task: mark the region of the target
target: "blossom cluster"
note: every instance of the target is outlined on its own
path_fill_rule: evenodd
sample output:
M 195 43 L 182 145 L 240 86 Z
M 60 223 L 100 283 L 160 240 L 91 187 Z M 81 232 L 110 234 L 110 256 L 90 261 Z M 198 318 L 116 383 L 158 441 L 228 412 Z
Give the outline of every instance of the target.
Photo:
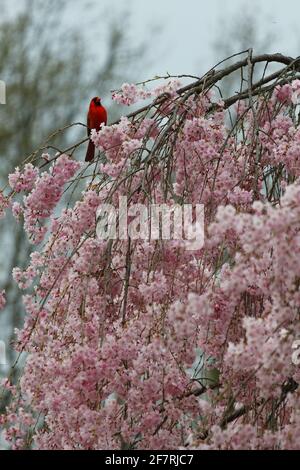
M 113 92 L 112 96 L 113 100 L 120 104 L 129 106 L 134 104 L 141 100 L 158 97 L 164 94 L 168 94 L 170 98 L 171 97 L 176 95 L 178 88 L 179 90 L 180 83 L 177 79 L 173 79 L 168 81 L 167 83 L 163 83 L 151 90 L 148 90 L 145 86 L 139 86 L 132 84 L 124 83 L 119 91 Z
M 17 192 L 27 192 L 27 195 L 23 197 L 23 206 L 18 202 L 13 203 L 13 213 L 17 219 L 22 215 L 24 216 L 24 226 L 33 243 L 38 244 L 43 240 L 47 230 L 46 226 L 42 226 L 42 221 L 50 216 L 53 210 L 61 198 L 64 186 L 80 167 L 79 163 L 70 159 L 68 156 L 63 154 L 59 156 L 52 166 L 49 173 L 45 172 L 39 175 L 39 170 L 31 164 L 26 164 L 22 173 L 18 167 L 13 174 L 9 175 L 9 181 L 11 188 Z
M 300 372 L 292 360 L 293 345 L 300 335 L 299 311 L 300 305 L 300 216 L 299 129 L 293 115 L 300 88 L 298 81 L 276 88 L 269 99 L 255 101 L 256 120 L 246 101 L 236 108 L 243 121 L 236 124 L 236 133 L 231 131 L 222 102 L 211 112 L 212 96 L 208 93 L 180 100 L 172 83 L 148 93 L 133 85 L 124 85 L 117 100 L 126 105 L 168 92 L 167 107 L 155 105 L 154 113 L 133 121 L 123 116 L 119 123 L 92 132 L 93 143 L 107 158 L 98 167 L 101 178 L 87 187 L 73 207 L 63 208 L 56 218 L 52 212 L 61 199 L 65 184 L 71 181 L 80 165 L 64 155 L 60 156 L 48 171 L 40 174 L 31 165 L 9 177 L 12 190 L 25 192 L 22 206 L 12 205 L 15 215 L 23 214 L 25 230 L 37 242 L 45 238 L 44 248 L 33 253 L 26 271 L 14 268 L 13 277 L 24 292 L 25 325 L 16 332 L 15 349 L 28 354 L 20 382 L 11 392 L 14 398 L 2 420 L 6 439 L 14 448 L 63 449 L 177 449 L 181 447 L 197 449 L 297 449 L 300 437 Z M 189 252 L 179 240 L 103 240 L 96 237 L 97 211 L 101 203 L 117 203 L 119 196 L 127 196 L 133 203 L 204 204 L 206 224 L 204 248 Z M 45 226 L 41 221 L 49 222 L 48 235 Z

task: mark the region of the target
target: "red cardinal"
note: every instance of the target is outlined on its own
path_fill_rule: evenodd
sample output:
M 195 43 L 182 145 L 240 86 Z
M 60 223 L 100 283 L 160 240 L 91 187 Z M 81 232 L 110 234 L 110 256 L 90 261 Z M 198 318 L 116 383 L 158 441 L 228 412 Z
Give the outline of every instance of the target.
M 102 106 L 100 97 L 94 97 L 90 103 L 89 109 L 87 117 L 87 125 L 88 135 L 89 137 L 92 129 L 97 129 L 95 130 L 99 132 L 101 124 L 107 124 L 107 113 L 106 108 Z M 95 151 L 95 146 L 93 142 L 89 140 L 88 148 L 86 154 L 85 161 L 89 162 L 94 159 Z

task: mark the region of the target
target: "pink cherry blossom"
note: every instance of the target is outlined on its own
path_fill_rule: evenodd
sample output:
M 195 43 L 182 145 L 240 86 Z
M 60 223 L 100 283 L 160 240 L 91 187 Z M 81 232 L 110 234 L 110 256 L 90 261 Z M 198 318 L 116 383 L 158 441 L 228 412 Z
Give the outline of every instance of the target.
M 1 419 L 5 438 L 12 448 L 63 449 L 230 449 L 295 449 L 299 447 L 300 425 L 299 366 L 291 359 L 300 335 L 299 317 L 300 295 L 300 169 L 299 164 L 300 134 L 295 106 L 300 88 L 299 81 L 275 86 L 273 92 L 255 97 L 251 107 L 248 100 L 239 100 L 235 107 L 236 124 L 229 127 L 226 99 L 221 102 L 211 90 L 182 93 L 179 82 L 168 80 L 153 88 L 126 84 L 113 96 L 117 102 L 126 105 L 152 98 L 150 107 L 92 133 L 91 137 L 101 156 L 96 162 L 94 174 L 75 174 L 82 166 L 65 154 L 48 159 L 50 168 L 43 172 L 29 164 L 9 177 L 12 190 L 12 211 L 34 243 L 45 242 L 31 254 L 26 268 L 14 267 L 12 276 L 21 290 L 26 314 L 23 326 L 16 331 L 15 350 L 27 355 L 19 383 L 2 383 L 3 390 L 11 395 L 10 403 Z M 200 249 L 188 250 L 183 240 L 118 238 L 107 241 L 96 235 L 100 205 L 109 204 L 117 208 L 120 197 L 127 197 L 127 202 L 141 205 L 162 204 L 166 207 L 201 204 L 205 205 L 205 243 Z M 87 186 L 73 204 L 65 204 L 64 193 L 73 195 L 80 179 L 86 180 Z M 122 214 L 116 209 L 118 225 Z M 129 213 L 127 225 L 135 219 Z M 23 202 L 15 192 L 23 192 Z M 2 195 L 2 208 L 7 203 Z

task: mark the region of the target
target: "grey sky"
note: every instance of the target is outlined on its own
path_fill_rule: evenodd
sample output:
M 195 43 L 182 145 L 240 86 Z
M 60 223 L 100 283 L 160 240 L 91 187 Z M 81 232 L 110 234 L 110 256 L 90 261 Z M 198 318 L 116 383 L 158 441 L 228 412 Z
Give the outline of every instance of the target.
M 102 0 L 102 4 L 109 4 L 109 10 L 121 11 L 122 7 L 131 11 L 133 28 L 131 32 L 132 37 L 143 38 L 151 37 L 151 27 L 156 24 L 161 26 L 161 32 L 157 37 L 154 33 L 152 40 L 153 45 L 152 52 L 151 64 L 145 72 L 145 78 L 157 74 L 162 74 L 167 71 L 171 73 L 187 73 L 198 74 L 205 71 L 214 64 L 215 57 L 211 55 L 211 43 L 216 35 L 222 35 L 222 28 L 230 23 L 234 15 L 247 9 L 256 13 L 261 32 L 268 30 L 278 39 L 268 46 L 268 52 L 275 52 L 279 51 L 291 55 L 300 55 L 296 48 L 300 43 L 299 23 L 300 11 L 300 0 L 265 0 L 261 1 L 247 0 L 147 0 Z
M 88 18 L 93 18 L 98 27 L 105 29 L 108 23 L 108 16 L 113 17 L 123 11 L 129 11 L 131 15 L 131 26 L 130 35 L 132 41 L 151 40 L 149 65 L 137 79 L 151 77 L 157 74 L 163 74 L 167 71 L 172 74 L 188 73 L 198 75 L 205 72 L 215 63 L 216 55 L 212 54 L 211 45 L 216 36 L 222 37 L 222 31 L 232 24 L 232 19 L 239 13 L 246 11 L 253 12 L 256 16 L 262 36 L 265 30 L 272 33 L 274 40 L 268 46 L 268 52 L 280 52 L 295 56 L 300 55 L 300 35 L 299 31 L 300 1 L 296 0 L 151 0 L 68 0 L 70 4 L 67 22 L 86 35 L 89 48 L 99 55 L 99 61 L 103 55 L 103 46 L 99 37 L 89 26 Z M 11 0 L 9 4 L 12 11 L 22 4 L 22 0 Z M 155 31 L 154 26 L 160 27 L 160 32 Z M 0 4 L 8 0 L 0 0 Z

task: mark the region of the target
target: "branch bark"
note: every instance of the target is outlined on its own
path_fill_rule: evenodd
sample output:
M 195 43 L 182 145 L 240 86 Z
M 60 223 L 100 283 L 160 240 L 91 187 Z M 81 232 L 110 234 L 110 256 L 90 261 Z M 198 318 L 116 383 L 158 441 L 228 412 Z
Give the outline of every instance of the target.
M 246 99 L 251 95 L 253 97 L 262 92 L 270 92 L 277 84 L 281 85 L 289 82 L 291 78 L 288 74 L 293 73 L 293 78 L 299 78 L 300 76 L 295 76 L 295 72 L 300 72 L 300 57 L 294 58 L 277 53 L 275 54 L 265 54 L 254 56 L 249 56 L 249 50 L 246 58 L 220 70 L 216 70 L 214 66 L 209 72 L 199 79 L 177 90 L 177 95 L 186 99 L 188 96 L 200 94 L 212 88 L 224 78 L 240 69 L 244 67 L 249 67 L 249 61 L 252 68 L 257 64 L 266 62 L 266 66 L 270 63 L 284 64 L 286 66 L 250 85 L 248 89 L 225 100 L 225 110 L 239 100 Z M 168 94 L 163 94 L 150 103 L 126 115 L 127 119 L 133 119 L 166 102 L 169 98 Z M 61 152 L 48 162 L 42 164 L 42 168 L 54 161 L 63 153 L 73 153 L 76 149 L 89 140 L 89 138 L 85 138 Z M 36 151 L 28 157 L 27 161 L 38 158 Z M 52 146 L 46 145 L 41 149 L 45 150 Z M 119 119 L 109 125 L 119 124 Z M 213 105 L 210 110 L 213 111 L 217 105 Z M 271 84 L 262 89 L 261 86 Z M 80 122 L 75 125 L 85 125 Z M 50 142 L 48 137 L 47 142 Z

